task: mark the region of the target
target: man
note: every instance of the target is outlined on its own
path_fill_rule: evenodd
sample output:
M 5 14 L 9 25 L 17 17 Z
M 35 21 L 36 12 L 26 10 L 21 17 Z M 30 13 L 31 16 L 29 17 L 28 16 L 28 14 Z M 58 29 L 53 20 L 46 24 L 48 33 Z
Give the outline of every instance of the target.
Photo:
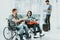
M 13 9 L 12 12 L 12 13 L 9 17 L 9 19 L 17 24 L 17 28 L 20 29 L 18 31 L 20 35 L 18 36 L 20 36 L 20 40 L 23 40 L 23 27 L 25 30 L 27 40 L 29 37 L 27 25 L 25 25 L 24 20 L 23 22 L 24 18 L 22 16 L 17 14 L 17 9 Z
M 46 12 L 46 16 L 45 23 L 48 24 L 49 24 L 49 31 L 50 29 L 50 19 L 52 8 L 52 6 L 49 2 L 49 0 L 44 1 L 46 2 L 46 6 L 45 7 L 47 8 L 43 11 Z
M 36 35 L 36 28 L 38 28 L 40 35 L 40 37 L 45 36 L 42 34 L 42 30 L 40 28 L 39 24 L 33 24 L 35 25 L 31 25 L 34 30 L 34 38 L 38 37 Z M 35 17 L 32 16 L 32 12 L 30 11 L 28 11 L 27 14 L 28 20 L 32 21 L 36 21 Z

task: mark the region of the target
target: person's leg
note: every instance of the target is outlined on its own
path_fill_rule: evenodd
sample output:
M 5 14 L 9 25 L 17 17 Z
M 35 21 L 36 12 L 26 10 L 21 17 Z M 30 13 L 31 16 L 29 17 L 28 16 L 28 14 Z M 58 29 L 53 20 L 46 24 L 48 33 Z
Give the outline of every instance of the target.
M 24 30 L 25 28 L 26 37 L 28 40 L 29 36 L 29 32 L 28 34 L 29 29 L 26 24 L 23 24 Z
M 46 14 L 45 22 L 47 25 L 47 16 Z
M 48 15 L 48 19 L 47 17 L 48 20 L 49 28 L 50 31 L 50 15 Z
M 19 31 L 20 40 L 23 40 L 23 26 L 22 25 L 18 25 L 17 28 L 19 28 L 18 33 Z
M 40 32 L 41 35 L 42 31 L 39 25 L 40 24 L 36 24 L 36 28 L 37 27 L 39 32 Z
M 23 34 L 19 34 L 20 38 L 20 40 L 25 40 L 23 38 Z
M 33 25 L 32 27 L 34 31 L 34 36 L 36 36 L 36 25 Z
M 40 29 L 40 24 L 36 24 L 36 28 L 37 27 L 40 34 L 40 37 L 43 37 L 44 35 L 42 32 L 41 27 Z
M 37 32 L 35 23 L 33 26 L 32 24 L 32 27 L 34 31 L 34 38 L 37 38 L 38 37 L 36 32 Z

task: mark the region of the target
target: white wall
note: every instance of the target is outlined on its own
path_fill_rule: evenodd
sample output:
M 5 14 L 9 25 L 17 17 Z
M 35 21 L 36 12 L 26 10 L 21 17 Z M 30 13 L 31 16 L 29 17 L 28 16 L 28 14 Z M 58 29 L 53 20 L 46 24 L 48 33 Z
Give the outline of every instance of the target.
M 11 9 L 16 7 L 15 6 L 14 3 L 15 5 L 15 1 L 13 0 L 0 0 L 0 40 L 4 40 L 3 35 L 3 30 L 4 28 L 7 24 L 7 22 L 5 18 L 9 16 L 8 15 L 11 13 Z M 50 0 L 52 5 L 53 5 L 53 7 L 51 19 L 51 25 L 54 29 L 54 27 L 59 27 L 60 25 L 60 5 L 59 7 L 60 1 L 56 4 L 56 0 Z
M 13 4 L 14 4 L 12 0 L 0 0 L 0 40 L 4 40 L 3 35 L 3 30 L 4 28 L 7 24 L 6 17 L 9 17 L 7 16 L 11 13 L 11 9 L 15 7 L 14 6 Z
M 33 14 L 34 13 L 39 13 L 40 15 L 40 8 L 41 4 L 40 0 L 24 0 L 26 1 L 22 0 L 15 0 L 16 3 L 15 3 L 17 10 L 18 8 L 19 13 L 23 13 L 24 14 L 25 13 L 26 15 L 27 11 L 31 10 Z

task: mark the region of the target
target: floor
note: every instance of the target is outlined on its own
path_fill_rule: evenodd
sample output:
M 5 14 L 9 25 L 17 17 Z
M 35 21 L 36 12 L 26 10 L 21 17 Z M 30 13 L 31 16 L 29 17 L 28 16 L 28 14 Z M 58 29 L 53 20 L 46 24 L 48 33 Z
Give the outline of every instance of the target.
M 42 32 L 46 35 L 40 38 L 39 33 L 37 33 L 37 38 L 34 38 L 34 34 L 32 32 L 31 35 L 31 39 L 29 40 L 60 40 L 60 36 L 59 33 L 60 35 L 59 29 L 60 31 L 60 27 L 56 27 L 58 28 L 52 28 L 50 31 L 46 32 Z M 24 40 L 26 40 L 24 35 L 23 39 L 24 37 Z M 3 36 L 2 40 L 4 39 L 5 40 Z M 52 29 L 53 29 L 53 30 L 52 31 Z M 13 40 L 14 40 L 14 39 L 13 38 Z

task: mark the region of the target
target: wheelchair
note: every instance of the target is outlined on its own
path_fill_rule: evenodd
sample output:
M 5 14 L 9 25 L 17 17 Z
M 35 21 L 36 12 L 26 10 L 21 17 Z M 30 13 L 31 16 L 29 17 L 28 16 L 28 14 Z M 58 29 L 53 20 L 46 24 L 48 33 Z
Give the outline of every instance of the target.
M 18 31 L 17 31 L 18 29 L 16 28 L 17 25 L 16 24 L 15 22 L 13 22 L 10 20 L 9 19 L 6 20 L 8 21 L 8 27 L 6 27 L 3 29 L 3 35 L 6 40 L 13 40 L 13 39 L 16 40 L 19 39 L 20 40 L 19 36 Z M 11 26 L 12 25 L 12 26 Z M 18 38 L 17 37 L 18 37 Z M 15 39 L 14 38 L 15 38 Z
M 3 35 L 6 40 L 17 40 L 17 39 L 20 40 L 20 39 L 19 36 L 20 38 L 18 31 L 20 29 L 16 28 L 17 24 L 9 19 L 7 19 L 8 23 L 8 26 L 3 29 Z M 29 33 L 30 39 L 31 37 L 31 33 L 35 33 L 34 32 L 32 28 L 33 27 L 27 24 L 28 27 L 30 31 Z M 24 34 L 22 35 L 25 35 L 25 31 Z M 38 32 L 38 31 L 37 30 L 37 32 Z M 16 39 L 14 39 L 14 38 L 15 38 Z

